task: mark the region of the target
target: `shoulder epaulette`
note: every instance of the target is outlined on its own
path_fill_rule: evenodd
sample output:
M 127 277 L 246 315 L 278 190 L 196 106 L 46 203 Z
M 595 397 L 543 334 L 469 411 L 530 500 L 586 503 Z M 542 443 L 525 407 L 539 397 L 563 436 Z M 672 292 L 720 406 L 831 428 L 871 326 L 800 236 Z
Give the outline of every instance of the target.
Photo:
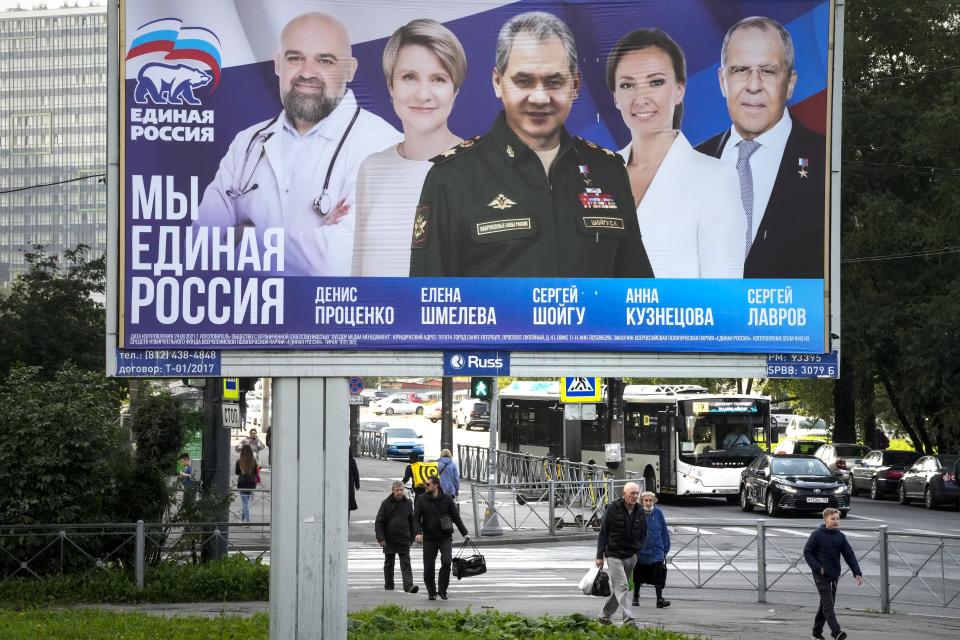
M 591 141 L 576 135 L 575 139 L 584 145 L 592 149 L 605 154 L 620 161 L 622 164 L 624 161 L 623 157 L 617 152 L 600 146 Z
M 485 141 L 484 136 L 475 136 L 466 140 L 457 145 L 430 159 L 430 162 L 437 163 L 441 163 L 447 161 L 464 153 L 469 150 L 477 147 Z

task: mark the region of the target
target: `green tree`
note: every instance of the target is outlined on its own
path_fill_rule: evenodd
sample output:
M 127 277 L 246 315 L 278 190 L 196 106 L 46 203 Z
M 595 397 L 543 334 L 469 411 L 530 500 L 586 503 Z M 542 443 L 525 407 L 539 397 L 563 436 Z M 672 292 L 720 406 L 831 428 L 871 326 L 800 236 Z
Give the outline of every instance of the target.
M 118 515 L 122 521 L 135 521 L 141 519 L 147 522 L 160 522 L 175 498 L 175 487 L 170 481 L 176 467 L 177 457 L 182 450 L 188 436 L 188 415 L 182 404 L 164 389 L 149 386 L 141 390 L 130 409 L 131 430 L 136 446 L 135 453 L 129 479 L 123 487 L 125 510 Z
M 105 316 L 102 302 L 105 279 L 105 263 L 103 257 L 90 261 L 88 247 L 81 245 L 65 252 L 63 260 L 46 254 L 39 245 L 25 255 L 28 270 L 15 279 L 6 294 L 0 298 L 0 363 L 0 376 L 5 376 L 17 364 L 39 366 L 41 374 L 50 379 L 64 363 L 72 362 L 83 370 L 104 371 L 104 354 Z
M 953 0 L 891 0 L 884 2 L 847 2 L 846 7 L 844 82 L 842 218 L 843 348 L 853 363 L 842 371 L 857 402 L 861 430 L 871 431 L 875 414 L 873 389 L 881 389 L 898 422 L 919 451 L 955 448 L 960 444 L 960 354 L 956 319 L 960 314 L 960 184 L 960 171 L 952 157 L 960 141 L 960 122 L 955 115 L 960 98 L 960 75 L 956 60 L 960 45 L 960 2 Z
M 10 372 L 0 390 L 0 432 L 4 436 L 0 450 L 0 524 L 62 523 L 77 523 L 100 521 L 115 508 L 118 483 L 130 462 L 128 439 L 118 419 L 119 399 L 116 386 L 102 375 L 69 366 L 56 371 L 50 380 L 36 367 L 19 367 Z

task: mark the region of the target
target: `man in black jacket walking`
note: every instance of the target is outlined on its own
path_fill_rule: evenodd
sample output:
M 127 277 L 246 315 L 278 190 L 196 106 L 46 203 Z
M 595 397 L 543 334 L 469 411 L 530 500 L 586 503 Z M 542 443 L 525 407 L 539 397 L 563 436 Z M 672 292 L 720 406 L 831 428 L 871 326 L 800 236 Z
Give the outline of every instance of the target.
M 416 499 L 413 522 L 417 542 L 423 544 L 424 582 L 427 588 L 429 600 L 435 600 L 438 593 L 442 600 L 446 600 L 452 561 L 452 540 L 454 524 L 465 540 L 469 540 L 469 535 L 452 498 L 441 491 L 439 477 L 431 476 L 426 481 L 427 492 Z M 439 585 L 435 581 L 435 563 L 438 550 L 441 555 L 441 565 L 439 575 Z
M 393 481 L 391 494 L 381 504 L 375 522 L 375 532 L 377 540 L 384 553 L 384 578 L 385 590 L 394 590 L 394 574 L 395 556 L 399 555 L 404 592 L 417 593 L 419 587 L 414 585 L 410 557 L 410 547 L 415 535 L 413 521 L 413 504 L 404 494 L 404 485 L 399 481 Z
M 618 608 L 622 610 L 625 625 L 636 625 L 636 619 L 629 606 L 630 591 L 627 576 L 631 575 L 636 564 L 638 551 L 644 546 L 646 535 L 646 520 L 642 509 L 637 506 L 640 490 L 636 483 L 630 482 L 623 487 L 623 498 L 617 500 L 608 505 L 603 518 L 599 534 L 596 561 L 596 566 L 602 568 L 605 557 L 611 581 L 611 594 L 604 604 L 598 620 L 603 624 L 611 624 L 611 618 L 616 612 Z
M 823 511 L 824 524 L 812 532 L 804 548 L 804 557 L 811 569 L 820 598 L 820 605 L 817 612 L 812 633 L 813 640 L 824 640 L 822 633 L 825 622 L 829 625 L 832 637 L 837 640 L 845 640 L 848 636 L 841 629 L 835 615 L 835 603 L 837 586 L 841 573 L 840 557 L 843 557 L 853 574 L 857 585 L 862 584 L 862 574 L 854 551 L 843 533 L 839 531 L 840 521 L 840 512 L 834 508 L 828 508 Z

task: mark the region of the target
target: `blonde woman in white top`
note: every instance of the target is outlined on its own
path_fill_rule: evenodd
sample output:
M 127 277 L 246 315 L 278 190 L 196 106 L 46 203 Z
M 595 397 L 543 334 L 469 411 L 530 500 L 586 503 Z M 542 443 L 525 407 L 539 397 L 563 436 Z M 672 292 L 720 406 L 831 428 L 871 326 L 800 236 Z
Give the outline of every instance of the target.
M 656 278 L 741 278 L 743 273 L 745 220 L 738 189 L 735 170 L 730 166 L 696 151 L 680 131 L 686 78 L 685 58 L 678 45 L 660 29 L 637 29 L 627 34 L 615 44 L 607 60 L 607 83 L 632 137 L 630 145 L 620 151 L 626 162 L 643 241 Z
M 394 109 L 403 124 L 404 140 L 368 157 L 360 167 L 357 183 L 356 229 L 354 243 L 352 274 L 356 276 L 408 276 L 414 216 L 425 177 L 431 166 L 429 159 L 460 143 L 462 139 L 449 130 L 447 122 L 457 94 L 466 74 L 466 59 L 462 45 L 453 33 L 440 23 L 429 19 L 417 19 L 398 29 L 389 40 L 383 53 L 383 69 Z

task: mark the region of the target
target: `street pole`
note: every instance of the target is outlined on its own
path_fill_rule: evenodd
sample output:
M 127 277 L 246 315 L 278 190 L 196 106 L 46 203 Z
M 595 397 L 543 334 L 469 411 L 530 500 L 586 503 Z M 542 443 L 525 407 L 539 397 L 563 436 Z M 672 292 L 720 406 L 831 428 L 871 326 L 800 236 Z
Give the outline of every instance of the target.
M 484 516 L 484 523 L 480 533 L 486 536 L 499 536 L 504 534 L 500 526 L 495 508 L 496 492 L 493 486 L 497 480 L 497 455 L 499 412 L 499 379 L 495 377 L 492 382 L 490 394 L 490 417 L 488 463 L 488 485 L 487 504 Z
M 268 377 L 263 379 L 262 392 L 262 402 L 261 407 L 262 426 L 269 442 L 268 447 L 268 465 L 272 467 L 272 423 L 271 419 L 272 409 L 271 405 L 272 399 L 272 379 Z
M 625 437 L 622 405 L 623 389 L 622 380 L 618 378 L 608 378 L 607 389 L 610 411 L 610 443 L 618 443 L 620 447 L 621 460 L 613 470 L 614 479 L 623 480 L 626 476 L 626 464 Z
M 352 404 L 349 407 L 349 430 L 350 434 L 349 445 L 350 452 L 353 457 L 358 456 L 359 434 L 359 421 L 360 405 Z
M 207 378 L 203 390 L 203 426 L 201 480 L 201 490 L 206 495 L 226 496 L 229 492 L 230 464 L 230 431 L 223 426 L 221 405 L 223 382 L 221 378 Z M 228 539 L 228 529 L 215 536 L 208 532 L 208 541 L 204 544 L 202 555 L 205 560 L 218 559 L 227 555 Z M 229 522 L 229 503 L 225 503 L 215 516 L 216 522 Z
M 453 394 L 453 378 L 448 376 L 442 377 L 441 398 L 441 431 L 440 435 L 441 445 L 441 449 L 449 449 L 454 453 L 452 416 Z

